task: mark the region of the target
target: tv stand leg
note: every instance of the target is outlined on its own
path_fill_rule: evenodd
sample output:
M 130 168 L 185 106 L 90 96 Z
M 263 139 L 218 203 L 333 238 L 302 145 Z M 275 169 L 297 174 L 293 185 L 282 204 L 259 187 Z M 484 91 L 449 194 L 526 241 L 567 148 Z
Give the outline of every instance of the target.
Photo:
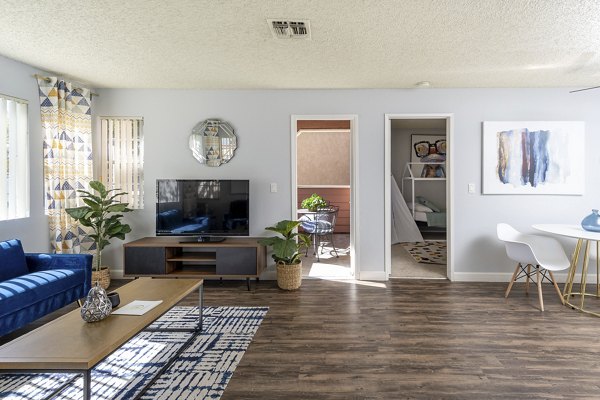
M 250 291 L 250 279 L 248 276 L 246 279 L 247 286 L 247 290 Z

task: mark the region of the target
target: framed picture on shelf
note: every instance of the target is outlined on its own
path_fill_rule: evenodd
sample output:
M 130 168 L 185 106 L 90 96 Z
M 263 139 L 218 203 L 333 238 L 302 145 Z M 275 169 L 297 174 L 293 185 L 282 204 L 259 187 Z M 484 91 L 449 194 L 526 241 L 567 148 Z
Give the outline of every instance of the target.
M 584 121 L 486 121 L 483 124 L 483 194 L 541 194 L 582 195 L 584 191 L 584 165 L 585 145 L 584 141 L 585 129 Z
M 446 176 L 445 169 L 445 165 L 446 157 L 446 135 L 431 135 L 413 134 L 411 137 L 411 153 L 410 162 L 430 162 L 433 164 L 421 165 L 413 165 L 412 168 L 413 175 L 416 177 L 429 178 L 443 178 Z

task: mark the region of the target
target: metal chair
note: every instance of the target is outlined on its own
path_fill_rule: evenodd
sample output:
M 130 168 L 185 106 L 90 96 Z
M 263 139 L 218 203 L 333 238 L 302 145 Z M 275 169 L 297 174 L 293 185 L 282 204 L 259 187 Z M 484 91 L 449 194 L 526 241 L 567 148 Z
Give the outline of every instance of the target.
M 317 256 L 317 261 L 320 261 L 319 252 L 319 246 L 321 246 L 321 255 L 323 252 L 322 242 L 321 238 L 325 238 L 329 237 L 329 241 L 331 244 L 335 253 L 336 257 L 340 257 L 338 253 L 333 240 L 333 235 L 335 228 L 339 206 L 327 206 L 316 211 L 312 219 L 307 215 L 300 218 L 301 223 L 300 225 L 306 233 L 310 234 L 312 238 L 314 254 Z M 305 257 L 308 253 L 308 247 L 306 250 Z
M 537 284 L 538 294 L 541 311 L 544 311 L 541 282 L 545 279 L 552 283 L 563 305 L 565 300 L 559 288 L 553 275 L 553 271 L 559 271 L 569 268 L 570 262 L 565 253 L 560 243 L 555 239 L 543 236 L 526 234 L 521 233 L 508 224 L 501 223 L 497 225 L 497 235 L 499 239 L 505 243 L 506 252 L 509 258 L 518 263 L 505 294 L 507 298 L 514 282 L 523 277 L 526 277 L 526 293 L 528 293 L 529 285 L 530 280 Z M 535 268 L 536 281 L 534 281 L 533 276 L 532 267 Z

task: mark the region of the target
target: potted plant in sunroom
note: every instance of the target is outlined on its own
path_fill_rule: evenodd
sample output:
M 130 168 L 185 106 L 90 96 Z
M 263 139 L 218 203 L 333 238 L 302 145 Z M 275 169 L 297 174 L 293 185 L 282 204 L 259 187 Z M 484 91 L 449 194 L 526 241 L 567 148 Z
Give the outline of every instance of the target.
M 301 202 L 301 207 L 308 210 L 309 211 L 313 212 L 320 208 L 327 207 L 328 205 L 327 201 L 323 199 L 319 194 L 313 193 L 311 196 L 305 199 Z
M 300 251 L 303 246 L 310 246 L 311 242 L 309 236 L 305 234 L 294 232 L 295 228 L 300 224 L 300 221 L 282 220 L 275 225 L 264 229 L 278 233 L 282 237 L 276 236 L 262 239 L 258 242 L 267 246 L 271 246 L 273 253 L 272 258 L 276 261 L 277 275 L 277 283 L 280 288 L 286 290 L 294 290 L 300 287 L 302 279 L 302 263 L 300 257 Z
M 122 213 L 133 211 L 128 208 L 128 204 L 119 202 L 117 198 L 126 193 L 121 192 L 117 189 L 106 190 L 105 185 L 98 181 L 91 181 L 90 186 L 94 191 L 94 193 L 83 190 L 77 190 L 82 194 L 83 202 L 87 205 L 79 207 L 65 209 L 68 214 L 84 226 L 92 229 L 93 233 L 89 234 L 96 244 L 96 258 L 94 267 L 92 273 L 92 282 L 99 281 L 101 286 L 105 289 L 110 285 L 110 271 L 108 267 L 102 265 L 101 257 L 103 249 L 110 244 L 110 239 L 117 238 L 124 240 L 127 233 L 131 232 L 130 225 L 121 223 Z

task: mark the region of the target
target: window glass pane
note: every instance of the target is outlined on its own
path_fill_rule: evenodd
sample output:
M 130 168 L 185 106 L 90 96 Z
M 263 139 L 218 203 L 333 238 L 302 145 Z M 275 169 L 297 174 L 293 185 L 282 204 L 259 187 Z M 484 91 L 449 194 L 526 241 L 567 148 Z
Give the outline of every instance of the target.
M 0 220 L 5 220 L 29 217 L 29 191 L 28 134 L 27 101 L 0 95 Z
M 120 199 L 120 201 L 129 203 L 130 208 L 139 209 L 143 208 L 143 118 L 126 118 L 100 117 L 102 147 L 101 145 L 101 179 L 106 186 L 111 189 L 120 189 L 128 194 Z

